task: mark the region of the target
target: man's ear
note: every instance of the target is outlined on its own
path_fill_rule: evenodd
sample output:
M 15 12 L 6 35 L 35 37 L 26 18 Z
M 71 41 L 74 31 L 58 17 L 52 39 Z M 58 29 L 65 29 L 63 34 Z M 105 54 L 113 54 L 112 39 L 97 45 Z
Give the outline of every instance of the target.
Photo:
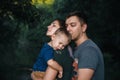
M 87 26 L 87 24 L 83 24 L 82 27 L 82 31 L 85 32 L 86 32 Z

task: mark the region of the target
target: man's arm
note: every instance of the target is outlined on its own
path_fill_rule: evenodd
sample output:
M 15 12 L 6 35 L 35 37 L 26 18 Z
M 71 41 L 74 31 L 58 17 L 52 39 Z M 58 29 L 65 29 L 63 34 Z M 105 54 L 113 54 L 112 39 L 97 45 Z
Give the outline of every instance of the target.
M 78 69 L 78 80 L 91 80 L 92 77 L 94 73 L 94 70 L 93 69 L 89 69 L 85 68 L 83 69 Z

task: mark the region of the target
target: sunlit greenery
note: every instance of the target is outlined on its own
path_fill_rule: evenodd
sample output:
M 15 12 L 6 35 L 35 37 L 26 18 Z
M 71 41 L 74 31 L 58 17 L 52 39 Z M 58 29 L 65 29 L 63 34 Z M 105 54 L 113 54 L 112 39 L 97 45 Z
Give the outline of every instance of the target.
M 32 0 L 31 4 L 36 6 L 37 8 L 42 7 L 47 7 L 45 6 L 49 7 L 54 4 L 54 0 Z

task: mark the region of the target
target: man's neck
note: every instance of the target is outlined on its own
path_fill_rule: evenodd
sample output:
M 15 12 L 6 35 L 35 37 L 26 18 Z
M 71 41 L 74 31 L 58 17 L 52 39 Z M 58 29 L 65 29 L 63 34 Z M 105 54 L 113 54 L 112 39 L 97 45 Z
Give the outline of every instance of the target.
M 85 33 L 85 35 L 81 37 L 77 40 L 75 42 L 77 46 L 78 46 L 84 42 L 84 41 L 88 40 L 88 37 L 86 35 Z

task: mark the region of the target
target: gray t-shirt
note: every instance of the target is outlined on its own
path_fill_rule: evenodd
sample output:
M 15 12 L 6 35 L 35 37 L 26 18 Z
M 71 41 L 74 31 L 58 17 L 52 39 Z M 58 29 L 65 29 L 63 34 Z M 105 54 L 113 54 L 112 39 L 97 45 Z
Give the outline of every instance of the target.
M 79 69 L 86 68 L 93 69 L 94 71 L 94 72 L 93 76 L 91 80 L 104 80 L 104 65 L 103 56 L 100 50 L 97 46 L 92 40 L 89 39 L 87 40 L 78 46 L 74 54 L 75 58 L 77 58 L 78 62 L 78 67 Z

